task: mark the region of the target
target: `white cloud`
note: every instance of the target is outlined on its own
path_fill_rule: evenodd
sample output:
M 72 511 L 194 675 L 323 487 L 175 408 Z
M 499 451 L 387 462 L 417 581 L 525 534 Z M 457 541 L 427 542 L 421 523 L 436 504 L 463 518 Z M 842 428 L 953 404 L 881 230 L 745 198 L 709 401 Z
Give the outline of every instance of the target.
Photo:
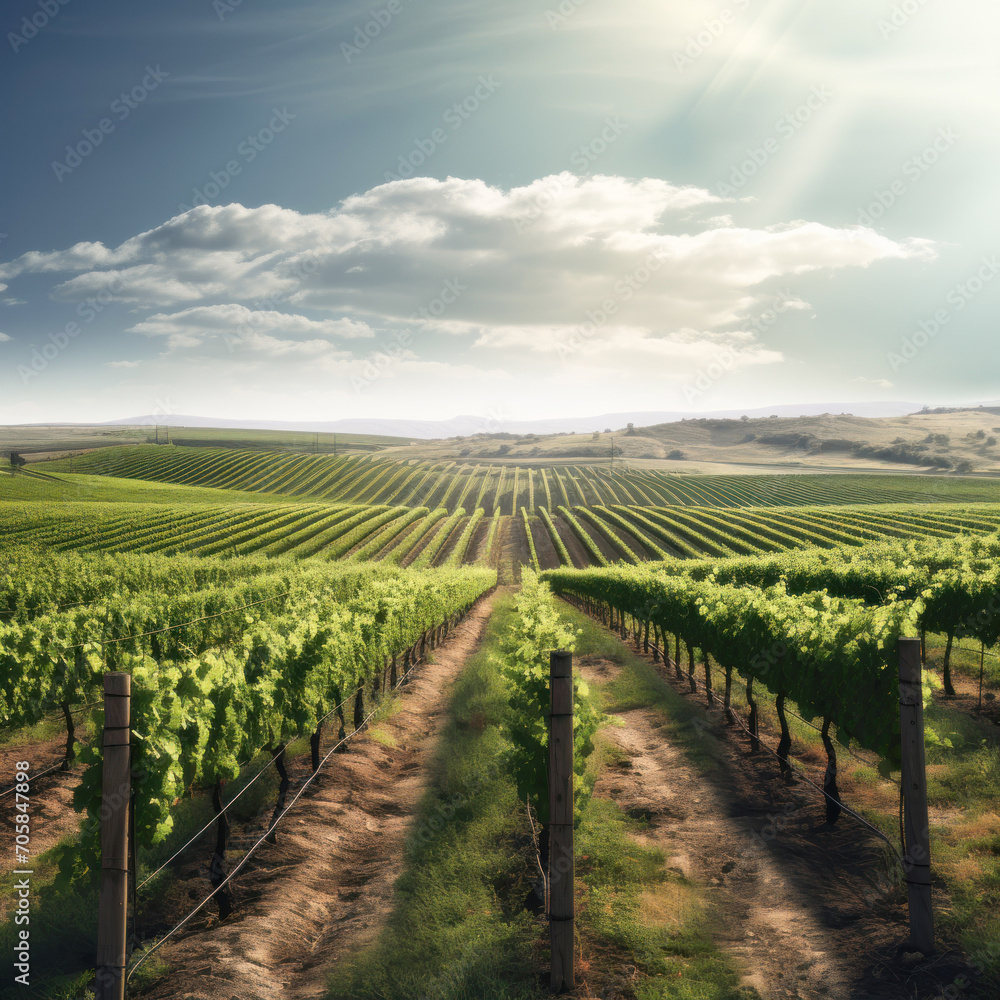
M 889 388 L 893 387 L 894 383 L 884 378 L 878 378 L 870 379 L 864 376 L 860 376 L 853 379 L 852 381 L 860 383 L 874 385 L 883 388 Z
M 332 320 L 313 320 L 304 316 L 271 310 L 253 310 L 235 302 L 210 306 L 194 307 L 171 314 L 157 313 L 129 328 L 129 332 L 141 333 L 150 336 L 184 336 L 201 341 L 205 337 L 220 336 L 236 341 L 255 333 L 262 335 L 280 333 L 288 337 L 311 335 L 315 337 L 338 339 L 367 338 L 375 335 L 369 324 L 347 318 Z
M 132 369 L 139 367 L 142 362 L 136 361 L 123 360 L 119 361 L 108 362 L 106 366 L 111 368 Z
M 117 299 L 147 305 L 209 304 L 223 297 L 247 303 L 290 293 L 293 304 L 392 318 L 407 317 L 434 295 L 441 280 L 460 273 L 468 277 L 469 291 L 450 313 L 475 321 L 503 322 L 570 310 L 593 297 L 603 298 L 650 254 L 658 254 L 667 265 L 629 308 L 637 313 L 661 315 L 665 307 L 675 313 L 673 325 L 710 326 L 723 317 L 732 322 L 740 294 L 768 280 L 822 268 L 861 267 L 889 258 L 926 258 L 933 253 L 923 240 L 897 242 L 861 227 L 836 228 L 802 220 L 759 229 L 735 226 L 712 212 L 723 200 L 705 190 L 654 179 L 631 180 L 599 175 L 583 179 L 565 172 L 507 192 L 478 180 L 418 178 L 385 184 L 348 199 L 329 213 L 302 214 L 270 204 L 252 210 L 237 204 L 196 208 L 112 248 L 85 242 L 64 251 L 26 254 L 0 268 L 3 279 L 30 272 L 80 271 L 55 289 L 57 298 L 75 300 L 110 288 Z M 710 218 L 697 222 L 702 208 Z
M 419 178 L 388 183 L 346 199 L 330 212 L 305 214 L 274 205 L 198 207 L 111 248 L 89 241 L 62 251 L 28 253 L 0 267 L 3 280 L 30 273 L 78 272 L 52 289 L 54 297 L 74 302 L 104 292 L 144 313 L 127 331 L 167 339 L 163 358 L 236 359 L 264 373 L 267 363 L 306 366 L 330 374 L 364 363 L 365 341 L 407 331 L 421 335 L 417 351 L 427 362 L 444 352 L 460 366 L 463 351 L 496 359 L 507 374 L 521 371 L 525 352 L 535 356 L 548 374 L 632 368 L 672 384 L 682 383 L 724 351 L 734 367 L 774 364 L 784 359 L 748 332 L 750 318 L 775 302 L 776 284 L 810 272 L 868 267 L 882 260 L 931 260 L 936 252 L 926 239 L 895 240 L 860 226 L 835 227 L 804 219 L 753 228 L 733 221 L 741 201 L 657 179 L 562 173 L 505 191 L 479 180 Z M 811 308 L 788 290 L 779 295 L 790 310 Z M 417 362 L 401 355 L 393 368 L 395 378 Z
M 0 343 L 9 341 L 12 339 L 10 336 L 0 332 Z

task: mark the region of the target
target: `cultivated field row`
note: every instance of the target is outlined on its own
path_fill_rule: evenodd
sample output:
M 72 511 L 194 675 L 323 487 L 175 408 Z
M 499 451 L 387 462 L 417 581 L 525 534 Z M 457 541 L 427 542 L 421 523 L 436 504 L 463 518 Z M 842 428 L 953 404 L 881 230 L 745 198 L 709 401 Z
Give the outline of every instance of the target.
M 888 538 L 947 538 L 963 532 L 986 533 L 1000 529 L 1000 504 L 948 504 L 731 508 L 680 506 L 644 507 L 620 505 L 538 507 L 532 515 L 524 505 L 514 517 L 476 509 L 378 504 L 191 504 L 66 502 L 56 507 L 43 503 L 7 503 L 0 511 L 0 527 L 8 545 L 42 546 L 59 551 L 124 551 L 235 556 L 253 554 L 329 560 L 376 561 L 415 568 L 510 561 L 548 568 L 764 553 L 813 546 L 827 547 Z
M 523 506 L 532 516 L 539 508 L 623 506 L 635 507 L 686 506 L 726 508 L 842 504 L 1000 501 L 1000 485 L 990 480 L 911 476 L 845 475 L 677 476 L 654 470 L 581 465 L 530 468 L 508 465 L 408 462 L 369 456 L 341 457 L 204 448 L 141 446 L 105 449 L 68 460 L 38 465 L 50 474 L 83 473 L 188 486 L 265 493 L 357 504 L 442 508 L 452 513 L 461 508 L 514 516 Z

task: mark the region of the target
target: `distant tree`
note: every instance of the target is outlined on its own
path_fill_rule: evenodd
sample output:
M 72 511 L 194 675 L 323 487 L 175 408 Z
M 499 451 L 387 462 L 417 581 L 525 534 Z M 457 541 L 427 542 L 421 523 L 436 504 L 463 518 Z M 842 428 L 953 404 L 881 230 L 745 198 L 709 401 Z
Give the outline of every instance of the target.
M 995 446 L 997 442 L 997 437 L 991 436 L 986 439 L 986 446 L 991 447 Z
M 741 415 L 740 420 L 742 422 L 746 422 L 750 421 L 748 415 L 743 414 L 745 415 Z
M 26 460 L 19 454 L 15 452 L 11 452 L 10 457 L 10 467 L 15 470 L 22 467 L 27 464 Z
M 507 444 L 502 444 L 497 450 L 497 456 L 505 456 L 510 453 L 511 447 Z
M 676 460 L 683 460 L 685 457 L 684 453 L 678 449 L 674 449 L 666 455 L 667 459 Z
M 592 435 L 592 440 L 599 440 L 600 436 L 600 432 L 599 432 L 595 430 Z
M 954 471 L 958 473 L 967 473 L 972 471 L 972 464 L 968 461 L 961 461 L 954 466 Z
M 605 428 L 603 432 L 604 433 L 611 433 L 611 429 L 609 428 Z M 995 430 L 1000 431 L 1000 428 L 995 428 Z
M 980 429 L 975 432 L 975 439 L 982 440 L 986 436 L 984 430 Z
M 950 442 L 950 438 L 949 435 L 943 434 L 933 434 L 933 441 L 940 446 L 948 446 Z
M 631 436 L 636 436 L 636 432 L 633 422 L 628 422 L 626 429 L 626 435 Z

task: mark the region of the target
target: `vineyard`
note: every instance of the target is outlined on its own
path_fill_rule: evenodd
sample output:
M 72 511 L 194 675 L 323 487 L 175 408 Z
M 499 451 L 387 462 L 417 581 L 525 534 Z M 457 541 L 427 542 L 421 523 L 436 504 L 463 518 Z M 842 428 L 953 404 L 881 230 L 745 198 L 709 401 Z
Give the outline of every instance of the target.
M 925 668 L 921 704 L 928 712 L 967 683 L 952 659 L 966 639 L 992 651 L 1000 642 L 1000 505 L 992 482 L 898 476 L 674 476 L 652 471 L 569 465 L 538 468 L 395 462 L 389 459 L 139 446 L 94 452 L 0 478 L 0 718 L 6 746 L 16 747 L 44 730 L 53 759 L 38 776 L 15 780 L 7 794 L 62 774 L 72 805 L 71 819 L 44 854 L 51 904 L 39 913 L 39 926 L 54 929 L 61 906 L 92 908 L 107 806 L 100 741 L 107 684 L 128 680 L 132 806 L 129 843 L 142 913 L 159 913 L 153 894 L 183 870 L 194 908 L 176 900 L 133 941 L 130 971 L 157 969 L 153 955 L 172 938 L 171 919 L 192 939 L 239 911 L 239 883 L 314 779 L 391 705 L 420 662 L 426 670 L 455 628 L 501 584 L 526 583 L 518 607 L 522 639 L 495 640 L 523 673 L 506 674 L 506 710 L 521 714 L 494 738 L 495 759 L 509 762 L 539 742 L 547 690 L 539 687 L 539 650 L 573 645 L 557 607 L 633 645 L 672 682 L 777 759 L 780 777 L 813 785 L 815 810 L 839 830 L 847 819 L 888 845 L 890 864 L 908 872 L 910 844 L 895 834 L 895 798 L 887 821 L 858 801 L 858 786 L 838 747 L 897 795 L 905 746 L 900 711 L 901 648 L 919 638 L 918 668 L 943 641 L 942 675 Z M 543 816 L 536 760 L 510 766 L 534 776 L 528 813 L 520 783 L 512 807 L 532 831 L 502 834 L 541 851 L 532 816 Z M 953 943 L 989 933 L 995 918 L 978 905 L 947 928 Z M 214 838 L 203 892 L 182 857 Z M 577 698 L 587 755 L 601 715 L 580 687 Z M 262 788 L 269 797 L 231 846 L 230 823 Z M 824 769 L 797 759 L 804 727 L 812 730 Z M 458 731 L 481 733 L 487 716 L 469 708 Z M 582 759 L 576 772 L 588 794 L 598 777 Z M 520 675 L 532 693 L 519 701 L 509 683 Z M 981 877 L 975 891 L 996 902 L 993 882 Z M 91 948 L 92 924 L 82 921 L 78 944 Z M 584 795 L 577 820 L 597 823 Z M 611 946 L 597 918 L 586 933 Z M 776 746 L 766 745 L 766 719 L 778 726 Z M 564 600 L 554 605 L 533 570 Z
M 751 684 L 755 679 L 782 699 L 790 698 L 811 718 L 822 718 L 825 732 L 833 724 L 845 744 L 853 740 L 890 762 L 899 743 L 897 677 L 891 666 L 900 637 L 931 632 L 947 634 L 949 646 L 958 633 L 992 647 L 1000 640 L 1000 535 L 932 543 L 884 543 L 857 548 L 790 554 L 763 559 L 622 568 L 550 571 L 546 576 L 557 590 L 607 608 L 612 617 L 628 615 L 665 648 L 663 636 L 672 632 L 678 648 L 683 645 L 692 664 L 695 647 L 712 656 L 725 670 L 725 706 L 729 708 L 734 669 Z M 711 673 L 706 659 L 706 690 L 712 692 Z M 953 696 L 946 660 L 944 685 Z
M 351 503 L 444 507 L 451 513 L 460 506 L 514 516 L 523 505 L 531 515 L 542 505 L 550 511 L 560 506 L 687 506 L 724 508 L 815 505 L 999 501 L 1000 493 L 994 481 L 918 476 L 840 475 L 723 476 L 682 476 L 635 468 L 623 470 L 597 465 L 552 465 L 540 468 L 493 464 L 402 462 L 383 457 L 361 456 L 343 458 L 207 448 L 138 446 L 104 449 L 67 460 L 39 464 L 38 469 L 50 474 L 74 473 Z
M 497 540 L 501 532 L 515 540 L 521 562 L 544 568 L 597 565 L 765 554 L 806 547 L 857 545 L 883 539 L 947 538 L 965 533 L 990 533 L 1000 527 L 1000 506 L 992 504 L 946 504 L 744 508 L 611 506 L 538 508 L 533 516 L 523 506 L 515 518 L 478 507 L 472 510 L 377 504 L 248 503 L 236 498 L 229 503 L 139 503 L 67 501 L 58 505 L 39 501 L 0 503 L 0 526 L 7 544 L 39 546 L 58 551 L 112 551 L 235 556 L 254 554 L 314 559 L 388 562 L 395 565 L 497 565 L 501 555 Z

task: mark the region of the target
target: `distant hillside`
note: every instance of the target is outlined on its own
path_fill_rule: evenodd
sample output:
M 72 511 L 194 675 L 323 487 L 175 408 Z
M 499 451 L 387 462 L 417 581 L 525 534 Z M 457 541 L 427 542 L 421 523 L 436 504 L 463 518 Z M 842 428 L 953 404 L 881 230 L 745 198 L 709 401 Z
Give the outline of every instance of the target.
M 986 407 L 883 418 L 827 413 L 815 416 L 793 417 L 696 418 L 644 426 L 637 423 L 624 431 L 548 435 L 495 433 L 388 449 L 389 453 L 401 457 L 436 459 L 524 461 L 582 460 L 604 464 L 616 459 L 669 462 L 675 471 L 719 471 L 691 466 L 729 465 L 815 468 L 820 471 L 861 470 L 887 470 L 1000 474 L 1000 416 Z
M 282 431 L 374 435 L 428 440 L 495 432 L 504 432 L 521 434 L 590 433 L 604 429 L 619 430 L 631 423 L 639 427 L 703 417 L 712 418 L 768 417 L 773 414 L 782 417 L 834 413 L 872 417 L 888 417 L 899 416 L 919 410 L 922 404 L 890 401 L 886 402 L 826 403 L 806 403 L 692 413 L 681 411 L 651 411 L 608 413 L 591 416 L 570 416 L 550 419 L 516 420 L 490 416 L 462 415 L 445 420 L 347 418 L 331 421 L 294 422 L 269 420 L 211 418 L 183 415 L 133 417 L 109 422 L 109 426 L 153 425 L 192 428 L 234 428 Z

